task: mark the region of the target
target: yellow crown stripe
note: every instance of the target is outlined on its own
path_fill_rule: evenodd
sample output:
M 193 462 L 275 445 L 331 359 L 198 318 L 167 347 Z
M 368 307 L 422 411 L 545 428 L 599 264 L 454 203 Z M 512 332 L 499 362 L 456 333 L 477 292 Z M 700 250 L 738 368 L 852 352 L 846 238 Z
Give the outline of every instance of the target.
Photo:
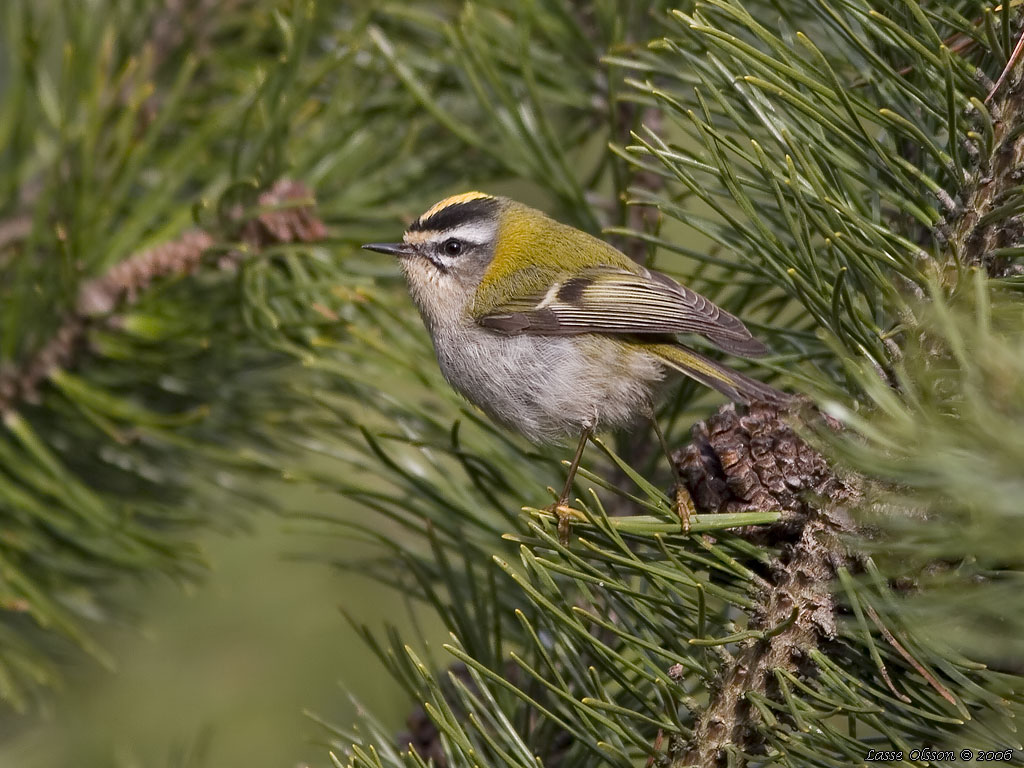
M 471 191 L 449 197 L 437 203 L 419 217 L 419 221 L 425 221 L 435 214 L 451 206 L 468 202 L 479 199 L 487 199 L 494 196 L 477 191 Z

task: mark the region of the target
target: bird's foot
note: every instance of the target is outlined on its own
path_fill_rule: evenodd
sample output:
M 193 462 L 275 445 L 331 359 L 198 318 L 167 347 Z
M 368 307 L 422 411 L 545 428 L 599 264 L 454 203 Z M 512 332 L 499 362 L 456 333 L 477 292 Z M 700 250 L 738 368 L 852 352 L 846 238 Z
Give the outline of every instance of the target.
M 580 513 L 576 510 L 570 507 L 564 499 L 559 501 L 545 508 L 545 511 L 553 515 L 557 518 L 557 528 L 560 543 L 564 546 L 568 546 L 571 529 L 571 523 L 574 518 L 580 518 Z
M 696 508 L 687 487 L 680 482 L 676 482 L 674 491 L 676 511 L 679 517 L 682 530 L 684 534 L 690 533 L 691 523 L 691 516 L 697 514 Z

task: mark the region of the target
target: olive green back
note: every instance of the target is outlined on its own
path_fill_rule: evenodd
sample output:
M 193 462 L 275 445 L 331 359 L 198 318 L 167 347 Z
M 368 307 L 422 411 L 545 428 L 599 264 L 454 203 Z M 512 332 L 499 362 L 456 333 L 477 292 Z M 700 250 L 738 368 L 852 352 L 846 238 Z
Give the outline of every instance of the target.
M 519 297 L 542 294 L 566 275 L 574 275 L 587 268 L 602 266 L 616 267 L 637 274 L 640 268 L 627 256 L 609 244 L 582 231 L 556 221 L 539 211 L 509 199 L 501 198 L 503 206 L 493 259 L 484 274 L 472 308 L 472 316 L 479 317 Z

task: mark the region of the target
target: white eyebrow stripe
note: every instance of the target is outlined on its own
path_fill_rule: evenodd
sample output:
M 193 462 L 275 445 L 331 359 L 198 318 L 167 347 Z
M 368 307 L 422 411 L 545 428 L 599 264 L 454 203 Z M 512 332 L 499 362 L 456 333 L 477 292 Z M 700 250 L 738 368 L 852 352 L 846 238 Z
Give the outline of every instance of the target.
M 484 219 L 477 219 L 442 230 L 434 230 L 407 232 L 404 237 L 404 242 L 416 245 L 426 243 L 441 243 L 448 239 L 452 238 L 476 245 L 486 244 L 494 238 L 496 231 L 496 221 Z
M 496 229 L 496 224 L 493 220 L 479 219 L 464 223 L 448 229 L 441 233 L 441 240 L 452 238 L 475 244 L 484 244 L 493 239 Z

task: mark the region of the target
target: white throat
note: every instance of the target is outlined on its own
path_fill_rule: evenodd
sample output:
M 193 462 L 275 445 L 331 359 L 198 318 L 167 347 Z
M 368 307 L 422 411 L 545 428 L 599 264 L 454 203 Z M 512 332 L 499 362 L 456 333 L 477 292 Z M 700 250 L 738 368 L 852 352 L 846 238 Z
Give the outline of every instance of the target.
M 458 327 L 463 321 L 473 294 L 472 290 L 465 288 L 451 271 L 443 272 L 424 258 L 414 256 L 401 259 L 400 263 L 408 284 L 411 295 L 432 337 L 439 331 Z

